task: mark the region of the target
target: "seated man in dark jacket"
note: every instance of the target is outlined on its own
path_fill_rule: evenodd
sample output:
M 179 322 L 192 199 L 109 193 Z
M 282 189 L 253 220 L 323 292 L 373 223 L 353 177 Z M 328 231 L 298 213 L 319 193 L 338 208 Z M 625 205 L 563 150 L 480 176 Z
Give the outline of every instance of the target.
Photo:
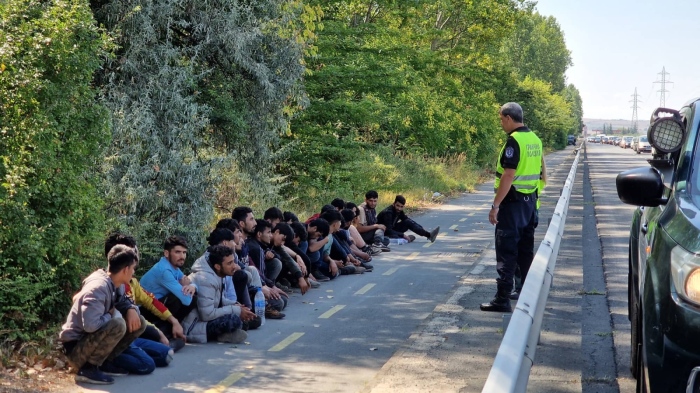
M 397 195 L 393 204 L 389 206 L 380 212 L 377 217 L 378 223 L 384 225 L 386 228 L 384 235 L 390 238 L 402 238 L 410 242 L 414 241 L 416 236 L 404 234 L 408 229 L 419 235 L 425 237 L 432 242 L 434 242 L 440 229 L 439 226 L 429 232 L 420 225 L 408 217 L 403 210 L 406 202 L 405 198 L 401 195 Z

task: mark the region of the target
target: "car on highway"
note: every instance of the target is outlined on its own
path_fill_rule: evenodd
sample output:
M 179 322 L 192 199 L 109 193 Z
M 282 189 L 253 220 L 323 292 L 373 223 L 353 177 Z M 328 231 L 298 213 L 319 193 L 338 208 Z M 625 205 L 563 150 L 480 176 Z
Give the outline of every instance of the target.
M 601 137 L 594 137 L 593 143 L 601 143 Z
M 637 138 L 633 149 L 638 153 L 636 154 L 640 154 L 643 152 L 647 152 L 651 153 L 652 147 L 649 143 L 647 137 L 643 136 L 641 136 Z
M 620 146 L 623 148 L 628 149 L 626 148 L 631 148 L 632 142 L 634 138 L 630 136 L 625 136 L 627 137 L 623 137 L 620 143 Z
M 567 138 L 567 145 L 576 145 L 576 137 L 573 135 L 568 135 Z
M 637 392 L 684 392 L 690 376 L 698 384 L 696 367 L 700 365 L 700 98 L 687 103 L 677 111 L 663 108 L 655 109 L 648 132 L 648 140 L 655 149 L 649 165 L 620 173 L 616 180 L 618 196 L 622 202 L 638 206 L 633 215 L 629 237 L 628 314 L 631 324 L 631 372 L 637 380 Z

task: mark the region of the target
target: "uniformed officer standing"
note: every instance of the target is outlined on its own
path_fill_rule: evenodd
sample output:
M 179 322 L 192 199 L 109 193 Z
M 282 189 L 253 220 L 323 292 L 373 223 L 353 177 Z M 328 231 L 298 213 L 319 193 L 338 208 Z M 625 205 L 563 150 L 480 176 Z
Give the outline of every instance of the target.
M 489 220 L 495 227 L 495 236 L 497 267 L 497 293 L 493 300 L 480 306 L 482 311 L 511 312 L 510 295 L 513 289 L 513 281 L 516 265 L 520 268 L 523 281 L 526 277 L 534 256 L 534 239 L 537 190 L 540 179 L 542 160 L 542 144 L 539 138 L 523 124 L 523 111 L 519 104 L 510 102 L 503 105 L 499 113 L 502 127 L 509 136 L 501 151 L 496 173 L 494 202 L 489 213 Z

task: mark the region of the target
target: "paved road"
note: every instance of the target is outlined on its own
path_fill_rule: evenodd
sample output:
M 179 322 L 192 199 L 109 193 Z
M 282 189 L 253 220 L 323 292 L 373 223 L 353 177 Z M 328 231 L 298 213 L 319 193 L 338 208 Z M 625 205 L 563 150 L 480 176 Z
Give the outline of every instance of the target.
M 248 344 L 235 345 L 225 344 L 189 345 L 177 354 L 173 363 L 149 376 L 123 376 L 112 386 L 95 388 L 87 386 L 75 391 L 124 392 L 222 392 L 226 391 L 309 392 L 373 392 L 480 391 L 499 345 L 503 327 L 500 314 L 478 312 L 478 304 L 490 299 L 495 291 L 495 257 L 493 249 L 493 229 L 486 218 L 492 199 L 492 183 L 487 183 L 416 218 L 426 227 L 441 226 L 441 234 L 433 245 L 422 239 L 376 258 L 375 272 L 340 278 L 304 295 L 293 294 L 285 321 L 269 321 L 262 329 L 250 332 Z M 626 318 L 626 235 L 633 207 L 621 205 L 615 194 L 614 177 L 620 170 L 645 164 L 641 156 L 612 146 L 593 145 L 588 147 L 587 158 L 579 169 L 555 278 L 529 388 L 532 392 L 630 392 L 634 385 L 628 371 L 629 343 L 629 324 Z M 546 158 L 551 180 L 543 199 L 537 243 L 542 237 L 573 158 L 571 148 L 551 154 Z

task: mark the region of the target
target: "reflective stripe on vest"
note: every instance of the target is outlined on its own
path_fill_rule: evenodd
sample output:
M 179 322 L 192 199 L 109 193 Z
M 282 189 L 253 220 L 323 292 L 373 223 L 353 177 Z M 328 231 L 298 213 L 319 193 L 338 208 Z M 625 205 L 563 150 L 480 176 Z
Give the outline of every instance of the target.
M 531 131 L 521 132 L 515 131 L 510 134 L 518 144 L 520 152 L 520 159 L 517 166 L 513 182 L 513 186 L 516 191 L 525 194 L 533 194 L 538 188 L 541 174 L 542 144 L 539 138 Z M 505 143 L 499 155 L 499 159 L 497 163 L 496 178 L 494 186 L 495 193 L 500 185 L 500 179 L 505 169 L 501 166 L 500 159 L 505 148 Z

